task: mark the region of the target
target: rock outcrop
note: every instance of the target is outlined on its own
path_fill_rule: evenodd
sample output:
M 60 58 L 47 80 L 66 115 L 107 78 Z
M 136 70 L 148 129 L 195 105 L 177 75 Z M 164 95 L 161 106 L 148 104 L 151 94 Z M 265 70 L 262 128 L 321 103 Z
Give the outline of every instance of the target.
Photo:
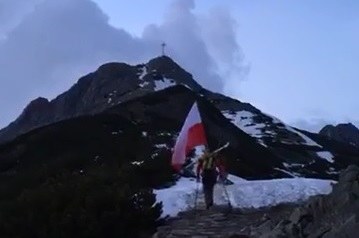
M 312 198 L 304 205 L 295 209 L 288 219 L 284 219 L 277 223 L 269 221 L 261 225 L 264 232 L 257 230 L 251 234 L 255 237 L 266 238 L 294 237 L 292 238 L 342 238 L 353 238 L 358 237 L 359 229 L 359 198 L 359 167 L 353 165 L 348 167 L 345 171 L 340 174 L 338 183 L 333 184 L 333 190 L 331 194 L 324 196 L 317 196 Z
M 348 124 L 338 124 L 337 126 L 329 125 L 328 125 L 321 129 L 322 130 L 318 133 L 320 134 L 328 137 L 329 138 L 342 142 L 355 146 L 359 148 L 359 130 L 356 126 L 351 123 L 346 123 Z

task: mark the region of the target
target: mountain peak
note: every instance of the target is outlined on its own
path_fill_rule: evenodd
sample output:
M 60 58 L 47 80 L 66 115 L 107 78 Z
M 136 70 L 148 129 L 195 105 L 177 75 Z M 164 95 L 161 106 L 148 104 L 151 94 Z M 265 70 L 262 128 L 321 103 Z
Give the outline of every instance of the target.
M 30 102 L 26 108 L 25 107 L 24 113 L 28 113 L 30 111 L 37 111 L 42 109 L 43 108 L 48 106 L 50 102 L 49 101 L 47 98 L 42 97 L 38 97 Z
M 319 134 L 323 135 L 332 139 L 343 142 L 359 147 L 359 130 L 354 124 L 350 123 L 342 123 L 335 126 L 333 125 L 327 125 L 320 130 Z
M 350 123 L 340 123 L 342 124 L 338 124 L 337 127 L 340 128 L 354 130 L 359 130 L 354 124 Z
M 181 72 L 185 72 L 185 70 L 178 65 L 173 59 L 167 56 L 161 56 L 152 59 L 147 63 L 147 67 L 151 70 L 155 70 L 163 74 L 168 74 Z M 193 76 L 186 72 L 191 77 Z
M 152 59 L 147 63 L 150 64 L 161 64 L 170 65 L 174 65 L 178 67 L 180 66 L 170 57 L 165 55 L 161 55 L 163 56 L 156 57 Z

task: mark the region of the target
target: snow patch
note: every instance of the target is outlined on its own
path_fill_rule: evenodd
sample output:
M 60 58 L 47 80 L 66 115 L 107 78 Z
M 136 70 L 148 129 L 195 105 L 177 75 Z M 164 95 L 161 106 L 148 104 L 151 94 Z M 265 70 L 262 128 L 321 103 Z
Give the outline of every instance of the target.
M 299 174 L 292 172 L 282 169 L 278 168 L 275 168 L 273 169 L 284 173 L 294 178 L 297 177 L 299 177 Z
M 154 90 L 157 91 L 162 90 L 169 87 L 176 85 L 175 81 L 171 79 L 165 78 L 164 78 L 160 80 L 154 80 L 155 85 Z
M 329 171 L 327 171 L 327 174 L 333 175 L 337 175 L 340 173 L 334 169 L 336 168 L 331 167 L 330 166 Z
M 235 207 L 240 208 L 256 208 L 274 206 L 283 203 L 293 203 L 305 201 L 312 196 L 322 194 L 328 194 L 333 190 L 331 185 L 334 181 L 330 180 L 326 180 L 302 178 L 264 180 L 250 181 L 231 175 L 228 178 L 235 184 L 226 186 L 231 204 Z M 162 217 L 168 216 L 175 216 L 180 212 L 193 208 L 197 189 L 202 193 L 202 186 L 194 181 L 194 179 L 184 178 L 180 178 L 174 186 L 169 188 L 154 191 L 157 201 L 163 203 L 163 212 Z M 214 193 L 214 200 L 216 204 L 225 205 L 228 203 L 226 194 L 222 185 L 217 183 Z
M 160 136 L 171 136 L 172 134 L 168 132 L 161 132 L 156 135 Z
M 165 144 L 158 144 L 154 145 L 155 147 L 160 149 L 161 148 L 167 148 L 169 147 Z
M 326 160 L 331 163 L 333 163 L 334 162 L 333 157 L 334 159 L 334 155 L 328 151 L 319 151 L 321 152 L 317 152 L 317 155 L 321 158 Z
M 294 163 L 289 164 L 284 162 L 283 165 L 287 168 L 300 168 L 298 167 L 302 168 L 306 165 L 302 164 Z
M 314 146 L 322 148 L 323 147 L 311 139 L 307 136 L 293 128 L 289 126 L 285 126 L 286 129 L 300 136 L 304 141 L 305 142 L 300 144 L 304 144 L 310 146 Z
M 151 159 L 153 159 L 159 155 L 159 154 L 160 153 L 156 152 L 151 155 Z
M 229 111 L 222 111 L 223 115 L 227 118 L 231 120 L 232 123 L 245 132 L 253 137 L 257 138 L 259 143 L 266 146 L 260 138 L 271 136 L 269 137 L 276 137 L 277 133 L 267 128 L 269 126 L 264 123 L 256 123 L 253 118 L 258 115 L 248 111 L 243 110 L 235 112 Z M 273 123 L 277 125 L 284 125 L 283 129 L 285 129 L 299 136 L 303 141 L 295 144 L 300 144 L 322 148 L 323 147 L 311 139 L 307 136 L 295 129 L 285 124 L 277 118 L 268 114 L 261 112 L 265 115 L 271 118 Z M 280 142 L 287 144 L 292 144 L 293 142 L 292 140 L 288 141 L 289 140 L 283 140 Z
M 169 188 L 158 190 L 154 190 L 155 195 L 156 193 L 156 198 L 158 202 L 162 202 L 163 206 L 163 210 L 162 217 L 170 216 L 175 217 L 179 212 L 187 210 L 194 207 L 194 205 L 196 190 L 199 186 L 193 179 L 185 178 L 181 178 L 176 184 L 175 186 Z
M 248 111 L 240 111 L 232 113 L 233 112 L 223 111 L 223 115 L 227 118 L 231 120 L 231 122 L 246 133 L 252 136 L 252 137 L 261 138 L 263 135 L 263 131 L 266 125 L 263 123 L 254 123 L 253 118 L 256 115 Z
M 331 180 L 325 180 L 301 178 L 293 178 L 289 179 L 280 179 L 256 181 L 248 181 L 227 186 L 227 188 L 231 202 L 235 207 L 244 208 L 257 208 L 277 205 L 283 203 L 291 203 L 302 202 L 308 199 L 309 197 L 320 194 L 328 194 L 332 191 Z M 223 191 L 218 191 L 215 196 L 219 204 L 227 204 Z
M 261 112 L 263 113 L 261 114 L 263 114 L 271 118 L 273 123 L 276 124 L 284 124 L 282 121 L 275 117 L 269 114 Z
M 143 81 L 143 82 L 139 84 L 139 87 L 143 88 L 144 87 L 148 85 L 150 83 L 146 81 Z
M 144 65 L 141 69 L 142 71 L 139 77 L 140 81 L 141 79 L 142 81 L 147 74 L 147 67 L 145 66 Z
M 130 163 L 133 165 L 139 166 L 144 163 L 144 161 L 134 161 Z
M 117 130 L 119 131 L 114 131 L 110 134 L 114 135 L 117 135 L 123 132 L 122 130 Z
M 187 84 L 181 83 L 180 85 L 184 86 L 189 89 L 193 91 L 193 89 L 189 86 Z

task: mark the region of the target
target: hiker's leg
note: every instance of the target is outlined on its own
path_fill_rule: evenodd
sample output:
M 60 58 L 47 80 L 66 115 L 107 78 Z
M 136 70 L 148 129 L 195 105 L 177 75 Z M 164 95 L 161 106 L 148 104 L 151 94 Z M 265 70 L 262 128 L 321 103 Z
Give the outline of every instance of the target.
M 204 182 L 203 185 L 203 189 L 205 200 L 206 207 L 208 207 L 210 202 L 210 186 L 209 188 L 208 183 Z

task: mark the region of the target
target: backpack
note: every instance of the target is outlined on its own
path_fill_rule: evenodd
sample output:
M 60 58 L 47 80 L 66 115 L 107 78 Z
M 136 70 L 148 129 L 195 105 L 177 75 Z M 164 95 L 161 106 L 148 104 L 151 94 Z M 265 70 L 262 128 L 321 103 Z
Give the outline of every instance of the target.
M 202 166 L 203 170 L 214 170 L 216 169 L 215 158 L 212 156 L 206 156 L 203 160 L 203 164 Z

